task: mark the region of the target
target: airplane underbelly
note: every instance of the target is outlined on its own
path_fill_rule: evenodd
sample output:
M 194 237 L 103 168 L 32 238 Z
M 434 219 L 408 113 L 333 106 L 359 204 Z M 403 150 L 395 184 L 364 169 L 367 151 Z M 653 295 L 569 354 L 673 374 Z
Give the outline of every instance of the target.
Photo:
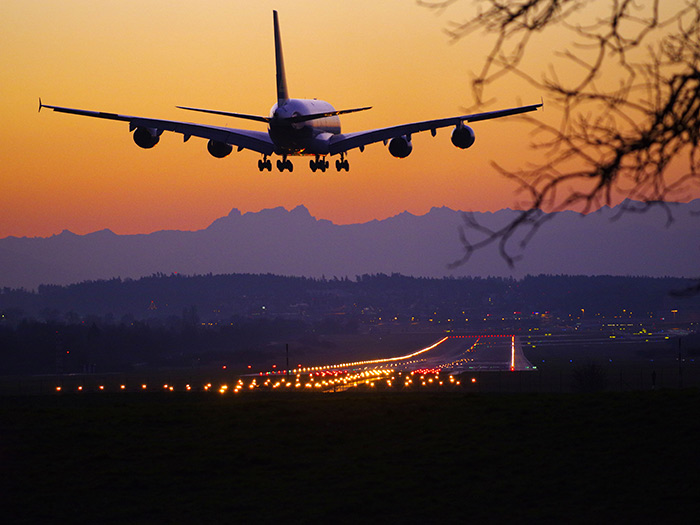
M 329 152 L 329 142 L 334 133 L 319 126 L 305 126 L 300 128 L 296 128 L 292 126 L 271 127 L 269 131 L 270 136 L 276 147 L 276 153 L 290 155 L 327 155 Z

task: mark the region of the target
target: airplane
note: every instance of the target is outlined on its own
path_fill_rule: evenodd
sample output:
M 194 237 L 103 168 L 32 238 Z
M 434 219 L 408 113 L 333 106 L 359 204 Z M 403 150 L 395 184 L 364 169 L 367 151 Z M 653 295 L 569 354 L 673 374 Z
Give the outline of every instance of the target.
M 268 117 L 183 106 L 175 106 L 184 110 L 220 115 L 266 123 L 268 127 L 267 132 L 214 126 L 187 122 L 155 119 L 47 105 L 39 99 L 39 110 L 47 108 L 57 112 L 128 122 L 135 143 L 141 148 L 150 149 L 158 143 L 163 132 L 168 131 L 182 134 L 186 143 L 192 136 L 208 139 L 207 150 L 215 158 L 223 158 L 229 155 L 235 146 L 238 151 L 248 149 L 263 154 L 258 164 L 259 171 L 272 171 L 272 163 L 269 157 L 273 155 L 282 156 L 276 163 L 278 171 L 294 171 L 289 156 L 312 156 L 309 165 L 311 170 L 324 172 L 330 167 L 326 156 L 339 156 L 335 163 L 336 171 L 349 171 L 349 163 L 346 157 L 348 151 L 357 148 L 362 152 L 367 145 L 380 142 L 388 146 L 389 153 L 396 158 L 406 158 L 412 151 L 412 134 L 429 130 L 434 137 L 438 128 L 454 126 L 450 140 L 456 148 L 467 149 L 475 143 L 475 132 L 465 124 L 533 111 L 541 107 L 542 103 L 468 115 L 457 116 L 349 133 L 341 133 L 340 115 L 369 110 L 371 107 L 337 110 L 327 102 L 315 99 L 295 99 L 289 97 L 285 71 L 277 10 L 273 12 L 273 21 L 276 67 L 277 103 L 272 106 Z

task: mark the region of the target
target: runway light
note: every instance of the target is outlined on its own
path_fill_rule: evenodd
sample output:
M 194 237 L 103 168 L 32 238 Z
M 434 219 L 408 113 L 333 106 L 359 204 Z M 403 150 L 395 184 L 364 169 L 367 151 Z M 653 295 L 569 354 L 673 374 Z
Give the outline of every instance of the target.
M 476 383 L 476 378 L 472 378 L 471 381 L 472 383 Z

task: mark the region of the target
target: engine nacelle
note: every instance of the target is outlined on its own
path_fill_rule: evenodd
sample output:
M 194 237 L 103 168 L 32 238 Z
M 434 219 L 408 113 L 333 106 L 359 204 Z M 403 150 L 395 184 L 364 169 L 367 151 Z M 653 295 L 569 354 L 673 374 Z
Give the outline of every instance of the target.
M 410 139 L 404 135 L 400 137 L 396 137 L 390 140 L 388 148 L 391 155 L 397 158 L 404 158 L 408 156 L 412 151 L 412 144 Z
M 135 143 L 140 147 L 145 149 L 149 149 L 153 147 L 158 143 L 160 138 L 160 134 L 158 130 L 154 129 L 141 127 L 137 127 L 134 132 L 133 137 Z
M 218 158 L 223 158 L 227 156 L 231 153 L 233 148 L 232 145 L 210 139 L 207 144 L 208 151 L 213 157 Z
M 451 141 L 456 148 L 464 149 L 468 148 L 474 144 L 475 140 L 475 134 L 472 128 L 462 125 L 456 127 L 453 131 L 451 137 Z

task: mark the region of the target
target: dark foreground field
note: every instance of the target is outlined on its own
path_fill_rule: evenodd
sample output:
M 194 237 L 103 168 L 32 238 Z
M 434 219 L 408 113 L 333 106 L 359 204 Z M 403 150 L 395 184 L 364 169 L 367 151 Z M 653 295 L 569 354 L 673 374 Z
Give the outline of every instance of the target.
M 0 397 L 0 450 L 4 523 L 116 523 L 377 522 L 394 523 L 479 522 L 686 522 L 700 511 L 699 452 L 699 390 L 582 394 L 479 394 L 447 393 L 262 395 L 239 398 L 205 394 L 109 394 Z

